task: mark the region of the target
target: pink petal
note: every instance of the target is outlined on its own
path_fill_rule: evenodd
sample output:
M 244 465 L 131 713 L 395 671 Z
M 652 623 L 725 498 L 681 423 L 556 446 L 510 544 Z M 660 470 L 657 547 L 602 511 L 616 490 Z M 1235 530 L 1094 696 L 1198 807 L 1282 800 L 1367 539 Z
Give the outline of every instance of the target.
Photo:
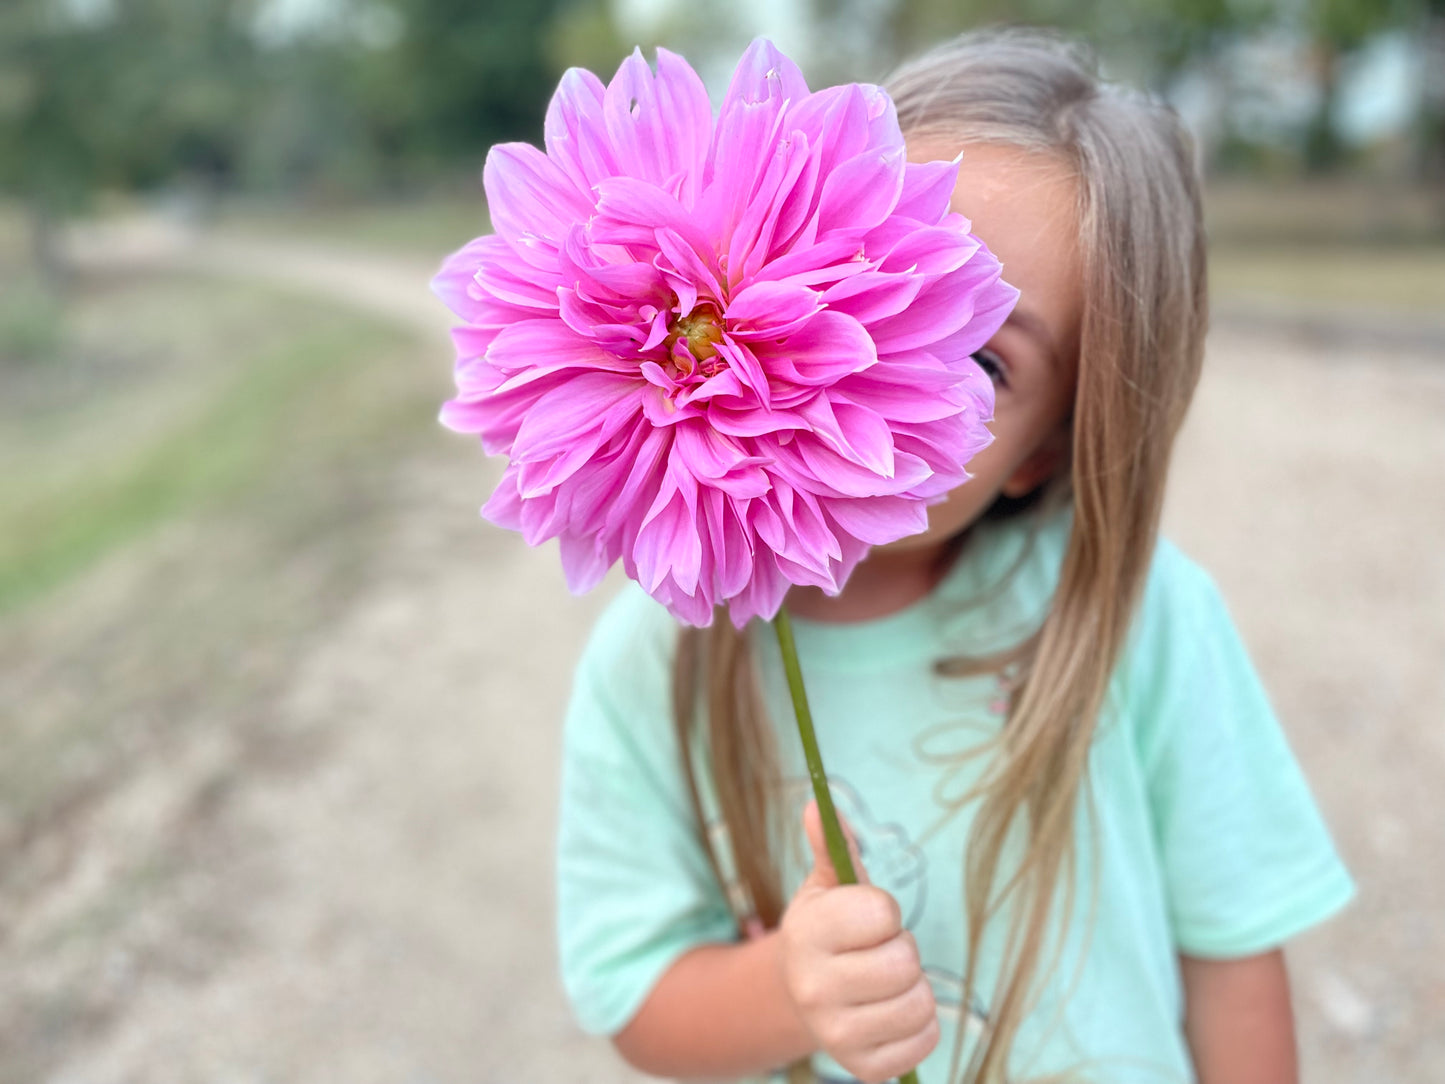
M 602 108 L 603 118 L 610 141 L 616 149 L 619 164 L 628 175 L 657 184 L 664 182 L 669 175 L 667 154 L 664 147 L 668 134 L 660 127 L 662 118 L 658 106 L 651 72 L 639 49 L 623 60 L 616 74 L 604 91 Z
M 847 313 L 863 324 L 868 325 L 903 312 L 915 299 L 926 281 L 922 275 L 900 274 L 888 274 L 866 271 L 836 283 L 823 292 L 823 300 L 831 309 Z
M 841 556 L 841 549 L 822 514 L 815 497 L 805 489 L 795 489 L 780 479 L 775 479 L 768 501 L 775 509 L 783 527 L 780 545 L 774 547 L 774 553 L 786 575 L 795 582 L 836 590 L 837 586 L 829 570 L 830 559 Z
M 684 178 L 680 198 L 686 206 L 695 204 L 701 183 L 713 129 L 713 115 L 706 89 L 701 79 L 682 57 L 664 48 L 657 49 L 657 71 L 658 97 L 662 130 L 666 133 L 672 174 L 681 174 Z
M 717 592 L 722 599 L 735 595 L 745 587 L 753 568 L 752 544 L 739 516 L 735 502 L 717 490 L 709 490 L 703 494 L 701 503 L 706 525 L 705 537 L 711 545 Z
M 608 530 L 619 529 L 628 519 L 634 519 L 639 505 L 645 508 L 653 500 L 662 480 L 673 438 L 672 428 L 664 429 L 639 429 L 644 434 L 637 445 L 625 480 L 618 490 L 607 520 Z
M 509 467 L 504 473 L 500 482 L 493 494 L 481 509 L 481 515 L 494 524 L 505 529 L 520 530 L 521 526 L 520 509 L 521 501 L 516 482 L 516 469 Z
M 801 160 L 801 166 L 794 177 L 791 173 L 781 182 L 773 207 L 775 222 L 769 256 L 774 257 L 784 254 L 797 241 L 799 233 L 814 217 L 820 192 L 819 178 L 821 167 L 820 158 L 814 153 L 807 133 L 794 128 L 789 135 L 790 149 L 795 158 Z M 761 268 L 748 267 L 747 272 L 750 277 L 756 274 Z
M 980 252 L 982 245 L 977 238 L 948 227 L 907 228 L 887 249 L 879 264 L 881 271 L 933 277 L 951 273 L 960 269 Z M 883 231 L 878 231 L 869 237 L 870 252 L 874 250 L 875 242 Z M 983 263 L 989 262 L 986 256 Z
M 716 432 L 700 420 L 678 425 L 676 430 L 673 455 L 679 458 L 689 472 L 696 478 L 705 479 L 721 478 L 731 471 L 758 461 L 756 457 L 749 456 L 736 441 Z
M 759 272 L 754 281 L 778 281 L 801 285 L 829 285 L 856 274 L 872 270 L 873 266 L 863 255 L 862 238 L 842 231 L 836 231 L 827 237 L 792 250 L 772 260 Z
M 810 93 L 801 71 L 767 39 L 759 37 L 751 43 L 740 59 L 723 100 L 723 110 L 734 104 L 769 102 L 780 104 L 785 101 L 802 102 Z
M 959 161 L 935 161 L 927 163 L 908 163 L 905 168 L 903 189 L 894 211 L 895 215 L 930 224 L 936 223 L 949 212 L 951 200 L 956 187 L 959 168 Z
M 602 116 L 623 172 L 662 188 L 670 188 L 680 180 L 682 188 L 676 194 L 690 205 L 695 201 L 712 133 L 711 107 L 701 80 L 681 57 L 665 50 L 658 51 L 658 73 L 655 79 L 638 49 L 625 59 L 603 93 Z
M 921 501 L 897 496 L 883 496 L 869 498 L 832 500 L 827 503 L 827 512 L 844 532 L 872 545 L 884 545 L 923 531 L 928 527 L 927 508 Z
M 702 211 L 712 225 L 729 235 L 754 196 L 757 183 L 771 164 L 785 105 L 802 101 L 810 94 L 798 68 L 763 38 L 754 41 L 740 61 L 723 101 L 709 152 Z
M 591 590 L 600 583 L 613 563 L 599 545 L 599 540 L 594 536 L 565 532 L 558 536 L 560 554 L 568 588 L 575 595 L 581 595 Z
M 617 177 L 598 182 L 596 216 L 590 230 L 590 236 L 600 243 L 618 245 L 637 245 L 655 252 L 658 243 L 657 230 L 666 230 L 688 248 L 699 262 L 705 262 L 699 254 L 712 252 L 710 242 L 697 226 L 694 215 L 670 193 L 655 185 L 628 177 Z
M 723 404 L 712 403 L 706 415 L 709 424 L 721 433 L 737 437 L 754 437 L 783 431 L 808 428 L 808 422 L 793 410 L 760 410 L 756 408 L 735 409 Z
M 557 305 L 556 291 L 562 284 L 560 276 L 539 274 L 537 270 L 524 261 L 505 243 L 486 247 L 478 250 L 478 269 L 474 280 L 481 292 L 504 304 L 530 309 L 550 315 L 556 311 Z
M 770 410 L 772 405 L 772 390 L 767 373 L 762 363 L 747 343 L 734 341 L 730 335 L 725 335 L 724 340 L 716 345 L 717 352 L 728 361 L 730 368 L 741 384 L 751 390 L 764 410 Z
M 875 366 L 862 373 L 855 374 L 829 394 L 835 404 L 849 400 L 867 407 L 888 420 L 889 424 L 928 422 L 955 415 L 968 408 L 968 394 L 957 390 L 956 384 L 944 391 L 933 395 L 921 394 L 916 387 L 876 379 L 874 375 L 879 366 Z M 975 407 L 985 418 L 991 415 L 993 395 L 990 381 L 986 409 L 980 404 Z
M 945 282 L 936 282 L 920 292 L 914 303 L 896 317 L 874 324 L 872 330 L 879 354 L 902 351 L 930 345 L 969 325 L 974 316 L 975 294 L 958 291 Z
M 653 263 L 668 275 L 674 289 L 680 293 L 685 287 L 690 297 L 679 307 L 682 314 L 690 313 L 700 294 L 716 304 L 723 296 L 722 279 L 710 247 L 705 240 L 689 239 L 687 234 L 666 226 L 659 226 L 654 233 L 660 256 Z
M 692 476 L 708 487 L 736 499 L 746 499 L 765 495 L 772 485 L 762 467 L 768 462 L 765 457 L 747 454 L 735 441 L 718 433 L 704 422 L 698 420 L 676 426 L 673 455 Z
M 769 344 L 765 353 L 761 343 L 753 347 L 769 373 L 802 386 L 820 386 L 834 382 L 849 374 L 866 368 L 878 360 L 873 339 L 857 320 L 842 313 L 825 311 L 818 314 L 801 329 L 780 345 Z
M 902 146 L 881 152 L 871 151 L 859 155 L 841 164 L 828 178 L 824 186 L 818 209 L 818 232 L 822 233 L 836 229 L 870 228 L 881 223 L 891 212 L 902 190 L 905 158 Z
M 914 394 L 921 398 L 926 398 L 954 387 L 969 378 L 961 374 L 958 364 L 946 364 L 930 352 L 922 349 L 881 356 L 877 364 L 860 373 L 850 376 L 842 387 L 850 393 L 857 381 L 864 381 L 865 388 L 872 381 L 912 389 Z M 990 400 L 992 395 L 990 383 Z
M 580 337 L 589 339 L 603 349 L 612 353 L 628 355 L 645 348 L 646 330 L 638 320 L 628 321 L 626 311 L 600 304 L 582 297 L 573 289 L 559 290 L 559 316 L 564 323 Z
M 742 339 L 788 336 L 797 331 L 824 307 L 817 290 L 788 283 L 762 281 L 750 284 L 734 295 L 728 304 L 726 313 L 729 335 Z
M 618 172 L 616 158 L 601 118 L 604 86 L 592 72 L 572 67 L 565 72 L 548 108 L 544 129 L 547 156 L 565 172 L 579 192 L 588 192 L 593 184 Z
M 478 270 L 480 253 L 497 245 L 505 246 L 505 242 L 494 236 L 478 237 L 447 257 L 431 283 L 432 290 L 455 315 L 473 322 L 481 322 L 490 312 L 485 301 L 471 293 Z
M 514 245 L 529 239 L 538 239 L 558 247 L 573 224 L 590 216 L 592 207 L 567 174 L 535 147 L 524 143 L 497 144 L 488 153 L 483 172 L 483 181 L 493 224 L 499 235 Z
M 729 617 L 734 626 L 740 629 L 755 617 L 770 621 L 776 615 L 791 584 L 782 574 L 772 553 L 766 550 L 760 549 L 754 551 L 754 564 L 753 575 L 744 589 L 731 598 L 729 606 Z
M 847 438 L 847 454 L 863 465 L 886 477 L 892 477 L 894 473 L 894 451 L 891 428 L 885 418 L 866 406 L 840 399 L 832 401 L 833 413 Z
M 604 370 L 621 374 L 636 373 L 636 363 L 621 359 L 579 335 L 560 321 L 535 319 L 516 323 L 500 332 L 488 350 L 488 362 L 507 373 L 529 374 L 534 377 L 567 369 L 588 370 Z
M 892 477 L 886 477 L 842 455 L 819 437 L 798 440 L 783 450 L 775 469 L 802 484 L 809 479 L 811 488 L 830 496 L 866 497 L 904 493 L 930 475 L 929 467 L 915 456 L 906 460 L 896 452 L 902 449 L 902 434 L 895 435 L 894 471 Z
M 821 90 L 800 103 L 790 114 L 790 124 L 810 134 L 823 174 L 830 176 L 843 163 L 871 149 L 903 148 L 901 134 L 885 144 L 874 141 L 870 115 L 871 107 L 869 89 L 857 84 L 847 84 Z
M 816 176 L 816 162 L 805 134 L 798 132 L 786 133 L 781 127 L 775 130 L 775 141 L 770 150 L 770 155 L 731 234 L 727 248 L 727 261 L 730 283 L 734 285 L 744 282 L 756 275 L 774 252 L 778 239 L 791 240 L 802 220 L 795 224 L 791 216 L 781 213 L 782 209 L 793 204 L 798 183 L 810 184 L 809 178 Z
M 985 345 L 1005 322 L 1019 295 L 1015 288 L 999 279 L 993 279 L 975 293 L 970 319 L 928 345 L 928 350 L 943 361 L 951 363 L 966 359 Z
M 633 549 L 640 582 L 648 591 L 655 590 L 666 578 L 670 578 L 685 595 L 693 595 L 698 585 L 702 562 L 702 546 L 696 514 L 696 487 L 686 475 L 669 467 L 662 489 L 642 520 Z

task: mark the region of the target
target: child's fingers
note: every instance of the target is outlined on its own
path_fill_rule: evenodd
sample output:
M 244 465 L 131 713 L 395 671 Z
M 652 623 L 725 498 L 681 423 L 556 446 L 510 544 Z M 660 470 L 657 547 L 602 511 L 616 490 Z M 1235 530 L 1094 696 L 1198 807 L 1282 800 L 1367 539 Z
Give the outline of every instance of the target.
M 887 940 L 871 948 L 845 952 L 835 957 L 830 966 L 830 979 L 843 994 L 847 1002 L 856 1005 L 888 1000 L 908 992 L 923 978 L 921 962 L 913 937 L 906 929 Z
M 845 885 L 818 892 L 806 905 L 806 940 L 818 951 L 831 955 L 855 952 L 883 945 L 901 932 L 901 914 L 896 900 L 886 891 L 871 885 Z
M 837 1049 L 851 1048 L 862 1051 L 885 1047 L 914 1037 L 926 1031 L 936 1018 L 936 1004 L 931 987 L 921 976 L 906 990 L 892 998 L 868 1005 L 858 1006 L 839 1014 L 828 1023 L 819 1039 Z
M 940 1026 L 935 1015 L 916 1033 L 869 1050 L 858 1058 L 854 1064 L 845 1066 L 863 1081 L 890 1081 L 919 1066 L 938 1044 L 940 1037 Z
M 809 801 L 803 812 L 803 823 L 813 857 L 814 863 L 810 880 L 819 887 L 833 887 L 840 883 L 827 849 L 821 818 L 816 801 Z M 868 877 L 860 858 L 855 836 L 845 818 L 840 813 L 839 818 L 859 884 L 870 884 Z

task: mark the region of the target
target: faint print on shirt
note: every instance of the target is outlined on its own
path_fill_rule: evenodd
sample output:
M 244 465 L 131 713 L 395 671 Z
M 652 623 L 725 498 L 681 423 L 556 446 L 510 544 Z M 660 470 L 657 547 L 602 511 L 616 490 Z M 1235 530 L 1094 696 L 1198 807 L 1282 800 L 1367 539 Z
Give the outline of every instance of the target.
M 899 903 L 905 928 L 914 929 L 926 909 L 928 880 L 926 858 L 901 824 L 877 820 L 852 784 L 833 772 L 829 775 L 830 789 L 837 809 L 855 833 L 859 854 L 871 882 L 889 892 Z M 967 1039 L 976 1039 L 987 1020 L 986 1007 L 975 997 L 964 1014 L 962 1010 L 962 974 L 925 961 L 924 973 L 933 989 L 941 1024 L 957 1027 L 962 1016 Z M 784 781 L 783 794 L 785 823 L 799 824 L 803 808 L 813 795 L 807 777 L 795 777 Z M 726 892 L 736 914 L 750 913 L 746 891 L 727 868 Z M 726 829 L 719 816 L 709 817 L 708 833 L 716 855 L 731 855 Z M 819 1084 L 849 1084 L 848 1080 L 818 1076 Z M 806 852 L 789 856 L 794 862 L 806 862 Z

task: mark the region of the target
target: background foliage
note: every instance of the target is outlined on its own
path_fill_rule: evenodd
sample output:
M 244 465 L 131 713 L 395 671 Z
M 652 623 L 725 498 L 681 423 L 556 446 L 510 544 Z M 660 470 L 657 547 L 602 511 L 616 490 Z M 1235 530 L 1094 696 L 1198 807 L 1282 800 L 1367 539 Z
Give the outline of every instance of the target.
M 630 45 L 672 44 L 700 61 L 731 56 L 754 31 L 737 7 L 717 0 L 649 5 L 649 18 L 627 17 L 628 5 L 596 0 L 106 0 L 8 0 L 0 9 L 0 189 L 25 201 L 38 220 L 78 210 L 101 189 L 144 190 L 181 186 L 204 191 L 393 193 L 421 188 L 451 174 L 473 171 L 488 145 L 502 139 L 537 138 L 543 105 L 563 67 L 577 62 L 607 73 Z M 965 27 L 1004 20 L 1060 25 L 1089 37 L 1119 73 L 1169 93 L 1188 75 L 1229 82 L 1222 69 L 1234 49 L 1254 39 L 1286 40 L 1303 59 L 1294 77 L 1315 83 L 1309 121 L 1275 134 L 1274 160 L 1317 173 L 1357 167 L 1338 136 L 1338 92 L 1341 68 L 1381 35 L 1408 32 L 1422 45 L 1427 73 L 1442 59 L 1442 0 L 1303 0 L 1286 6 L 1258 0 L 967 0 L 802 0 L 792 5 L 807 33 L 804 65 L 819 79 L 877 78 L 900 56 Z M 1441 177 L 1441 89 L 1433 85 L 1420 95 L 1406 168 L 1432 180 Z

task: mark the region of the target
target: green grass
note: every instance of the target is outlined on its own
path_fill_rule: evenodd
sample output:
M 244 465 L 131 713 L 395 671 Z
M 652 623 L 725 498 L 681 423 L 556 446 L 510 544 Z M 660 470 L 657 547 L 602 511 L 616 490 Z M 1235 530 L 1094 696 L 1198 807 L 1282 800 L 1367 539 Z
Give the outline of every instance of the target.
M 126 543 L 171 518 L 230 501 L 251 486 L 285 476 L 307 462 L 362 447 L 370 439 L 425 417 L 419 397 L 396 388 L 398 356 L 411 339 L 392 327 L 319 304 L 237 286 L 180 284 L 159 279 L 128 288 L 125 308 L 148 317 L 172 304 L 190 302 L 183 317 L 198 329 L 216 331 L 204 375 L 195 356 L 178 357 L 175 371 L 165 368 L 149 377 L 153 387 L 84 402 L 10 425 L 12 450 L 29 469 L 8 471 L 0 481 L 0 517 L 7 527 L 0 539 L 0 612 L 12 610 L 58 586 Z M 158 350 L 172 329 L 145 324 L 120 329 L 134 351 Z M 226 335 L 227 324 L 246 314 L 258 327 L 251 336 Z M 109 426 L 109 438 L 85 442 L 80 436 Z M 152 411 L 127 429 L 124 423 L 148 406 Z M 176 394 L 177 382 L 190 384 L 185 394 Z

